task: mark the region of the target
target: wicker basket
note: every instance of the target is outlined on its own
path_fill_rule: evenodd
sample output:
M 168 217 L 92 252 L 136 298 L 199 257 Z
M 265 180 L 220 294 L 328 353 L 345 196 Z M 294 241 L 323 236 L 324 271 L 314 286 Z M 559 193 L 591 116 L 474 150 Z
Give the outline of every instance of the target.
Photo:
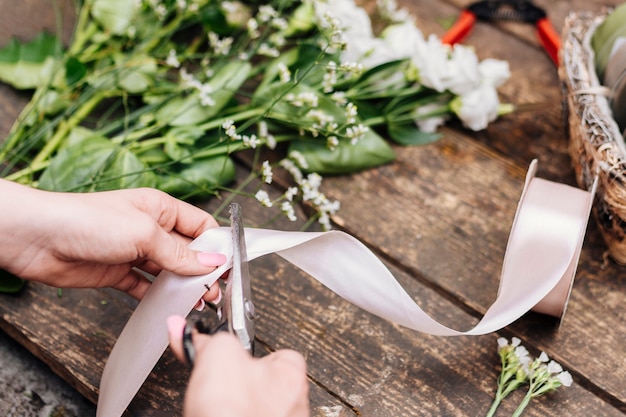
M 589 189 L 598 174 L 598 185 L 593 213 L 612 257 L 619 263 L 626 264 L 626 145 L 618 127 L 612 116 L 605 90 L 600 85 L 594 66 L 594 55 L 589 43 L 595 29 L 605 18 L 607 14 L 573 13 L 566 18 L 563 32 L 559 72 L 562 88 L 566 118 L 569 133 L 570 153 L 578 182 L 581 187 Z

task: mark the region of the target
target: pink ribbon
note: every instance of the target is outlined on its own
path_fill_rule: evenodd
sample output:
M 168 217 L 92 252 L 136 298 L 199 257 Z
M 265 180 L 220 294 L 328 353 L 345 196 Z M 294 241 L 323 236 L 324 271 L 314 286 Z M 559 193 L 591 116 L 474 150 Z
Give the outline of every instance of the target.
M 420 332 L 444 336 L 485 334 L 499 330 L 516 320 L 531 309 L 561 318 L 564 314 L 573 282 L 596 185 L 588 192 L 565 185 L 535 178 L 537 162 L 533 161 L 530 166 L 507 246 L 497 298 L 476 326 L 465 332 L 454 330 L 439 323 L 426 314 L 405 291 L 381 261 L 362 243 L 348 234 L 338 231 L 320 233 L 306 232 L 291 232 L 248 228 L 245 232 L 249 261 L 270 253 L 277 254 L 306 272 L 342 297 L 365 310 L 390 321 Z M 229 261 L 210 275 L 183 278 L 165 270 L 159 275 L 129 320 L 112 350 L 102 375 L 97 412 L 97 417 L 120 417 L 168 346 L 166 319 L 171 315 L 187 315 L 206 290 L 205 285 L 212 285 L 232 264 L 232 242 L 229 228 L 218 228 L 207 231 L 189 245 L 196 250 L 225 253 Z

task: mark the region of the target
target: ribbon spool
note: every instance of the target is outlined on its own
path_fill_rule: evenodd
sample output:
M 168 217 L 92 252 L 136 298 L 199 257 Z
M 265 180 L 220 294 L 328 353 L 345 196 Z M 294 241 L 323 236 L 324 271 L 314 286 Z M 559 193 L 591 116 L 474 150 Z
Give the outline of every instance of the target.
M 362 243 L 346 233 L 335 231 L 321 233 L 305 232 L 289 232 L 261 229 L 245 229 L 249 261 L 273 252 L 306 272 L 343 298 L 373 314 L 420 332 L 444 336 L 485 334 L 501 329 L 531 310 L 563 318 L 571 289 L 595 192 L 597 179 L 589 192 L 568 186 L 536 178 L 537 160 L 530 165 L 509 238 L 497 298 L 476 326 L 464 333 L 444 326 L 427 315 L 404 290 L 383 263 Z M 232 266 L 232 248 L 230 228 L 215 228 L 206 232 L 190 244 L 193 249 L 224 253 L 229 260 L 214 272 L 206 276 L 184 277 L 165 271 L 158 276 L 126 325 L 112 350 L 102 376 L 96 417 L 120 417 L 168 346 L 166 319 L 172 315 L 186 316 L 206 290 L 205 285 L 210 285 Z

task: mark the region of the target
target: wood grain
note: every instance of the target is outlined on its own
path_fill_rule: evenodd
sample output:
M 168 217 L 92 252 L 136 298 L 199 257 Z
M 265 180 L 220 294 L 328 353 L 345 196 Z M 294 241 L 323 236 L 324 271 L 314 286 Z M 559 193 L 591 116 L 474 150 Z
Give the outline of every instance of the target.
M 353 306 L 274 255 L 253 262 L 254 290 L 260 317 L 257 331 L 263 354 L 276 349 L 293 348 L 305 354 L 309 368 L 312 416 L 483 416 L 492 401 L 498 369 L 496 336 L 519 336 L 534 355 L 545 350 L 574 375 L 575 385 L 534 402 L 525 415 L 616 416 L 626 413 L 626 344 L 622 343 L 626 328 L 624 268 L 604 256 L 605 248 L 594 224 L 590 224 L 566 318 L 559 328 L 552 318 L 530 313 L 495 336 L 443 338 L 416 333 L 380 319 Z M 510 61 L 512 77 L 501 89 L 502 100 L 517 105 L 517 112 L 503 117 L 481 132 L 470 132 L 454 123 L 442 130 L 443 139 L 425 147 L 396 147 L 398 158 L 394 163 L 353 175 L 326 179 L 324 192 L 342 201 L 342 209 L 334 219 L 339 226 L 360 239 L 381 257 L 421 307 L 443 323 L 461 330 L 473 326 L 495 299 L 504 252 L 528 163 L 539 157 L 539 177 L 574 185 L 562 119 L 559 83 L 554 65 L 541 49 L 529 25 L 479 23 L 468 39 L 482 58 L 493 57 Z M 99 377 L 109 352 L 136 303 L 112 290 L 64 290 L 61 298 L 54 289 L 32 283 L 19 297 L 0 296 L 0 328 L 26 347 L 91 401 L 96 401 Z M 128 416 L 178 416 L 188 373 L 167 352 L 131 405 Z M 418 16 L 423 32 L 440 34 L 468 1 L 399 1 Z M 29 0 L 9 15 L 0 16 L 0 44 L 14 33 L 24 37 L 49 24 L 49 14 L 43 13 L 39 23 L 21 17 L 38 2 Z M 570 9 L 596 10 L 619 2 L 574 0 L 555 2 L 541 1 L 557 29 Z M 6 132 L 27 97 L 0 85 L 0 132 Z M 249 201 L 241 200 L 249 225 L 263 225 L 268 216 Z M 514 393 L 499 414 L 510 416 L 522 393 Z M 281 230 L 299 227 L 284 220 L 272 226 Z M 220 202 L 212 200 L 201 206 L 213 212 Z M 245 174 L 245 157 L 237 174 L 241 180 Z

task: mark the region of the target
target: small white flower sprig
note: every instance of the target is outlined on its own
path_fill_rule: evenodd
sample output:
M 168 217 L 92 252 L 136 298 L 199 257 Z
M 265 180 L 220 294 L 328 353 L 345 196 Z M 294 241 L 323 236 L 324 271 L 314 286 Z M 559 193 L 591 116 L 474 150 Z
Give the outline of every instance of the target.
M 498 338 L 498 351 L 501 361 L 501 372 L 498 378 L 498 385 L 494 400 L 486 416 L 493 417 L 503 399 L 518 388 L 528 383 L 528 389 L 524 397 L 515 411 L 512 417 L 520 417 L 532 399 L 557 389 L 562 386 L 570 386 L 573 381 L 571 375 L 568 371 L 564 371 L 561 365 L 553 360 L 550 360 L 547 354 L 543 351 L 537 358 L 533 359 L 527 349 L 522 344 L 519 338 L 513 337 L 510 342 L 505 338 Z

